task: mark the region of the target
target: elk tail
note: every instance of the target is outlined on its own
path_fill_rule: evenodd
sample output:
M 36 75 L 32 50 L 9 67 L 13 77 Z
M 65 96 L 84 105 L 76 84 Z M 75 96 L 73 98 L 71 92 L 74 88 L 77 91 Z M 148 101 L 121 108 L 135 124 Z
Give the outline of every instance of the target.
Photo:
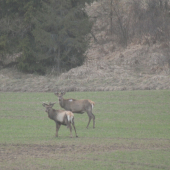
M 93 108 L 95 104 L 96 103 L 90 100 L 88 100 L 92 106 L 92 110 Z
M 68 121 L 72 123 L 74 116 L 74 115 L 71 111 L 68 115 L 67 113 L 67 117 Z

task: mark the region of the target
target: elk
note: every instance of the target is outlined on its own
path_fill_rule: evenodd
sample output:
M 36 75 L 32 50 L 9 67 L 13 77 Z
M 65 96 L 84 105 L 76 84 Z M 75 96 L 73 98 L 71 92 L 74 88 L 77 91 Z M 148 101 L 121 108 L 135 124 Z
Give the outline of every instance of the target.
M 83 114 L 85 112 L 87 112 L 89 119 L 89 121 L 86 128 L 88 128 L 88 127 L 90 123 L 91 119 L 93 119 L 93 128 L 95 128 L 95 117 L 93 113 L 92 114 L 92 110 L 93 108 L 95 103 L 92 101 L 88 99 L 77 100 L 75 99 L 64 99 L 63 96 L 66 92 L 57 92 L 53 93 L 57 96 L 58 96 L 60 106 L 66 110 L 70 111 L 74 113 L 78 113 Z
M 48 103 L 50 104 L 43 103 L 42 105 L 47 109 L 45 110 L 48 114 L 48 117 L 53 120 L 55 121 L 56 125 L 56 137 L 58 137 L 58 132 L 61 125 L 63 125 L 68 126 L 66 127 L 70 129 L 70 137 L 72 137 L 72 127 L 73 125 L 74 129 L 75 132 L 77 138 L 78 137 L 76 131 L 76 129 L 74 123 L 74 114 L 70 111 L 56 110 L 51 107 L 53 107 L 55 103 Z M 72 126 L 70 125 L 72 124 Z

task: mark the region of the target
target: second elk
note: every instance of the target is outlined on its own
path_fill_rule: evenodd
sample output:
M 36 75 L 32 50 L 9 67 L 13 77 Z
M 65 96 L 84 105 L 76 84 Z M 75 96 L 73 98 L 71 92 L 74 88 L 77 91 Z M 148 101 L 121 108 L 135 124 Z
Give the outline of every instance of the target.
M 67 126 L 70 130 L 70 137 L 72 137 L 72 125 L 74 128 L 74 132 L 75 130 L 76 137 L 78 137 L 76 131 L 76 129 L 74 123 L 74 114 L 71 112 L 70 111 L 56 110 L 51 107 L 53 107 L 55 103 L 50 103 L 48 104 L 44 103 L 42 104 L 46 109 L 47 114 L 48 112 L 48 117 L 53 120 L 55 121 L 56 125 L 56 137 L 58 137 L 58 132 L 61 125 L 63 125 Z
M 88 99 L 77 100 L 75 99 L 64 99 L 63 96 L 65 93 L 66 92 L 55 92 L 57 93 L 53 93 L 58 96 L 60 106 L 66 110 L 70 111 L 74 113 L 78 113 L 83 114 L 85 112 L 87 112 L 89 119 L 89 123 L 88 121 L 87 127 L 87 129 L 90 123 L 91 119 L 93 119 L 93 128 L 95 128 L 95 117 L 93 113 L 92 114 L 92 110 L 93 108 L 95 103 L 92 101 Z

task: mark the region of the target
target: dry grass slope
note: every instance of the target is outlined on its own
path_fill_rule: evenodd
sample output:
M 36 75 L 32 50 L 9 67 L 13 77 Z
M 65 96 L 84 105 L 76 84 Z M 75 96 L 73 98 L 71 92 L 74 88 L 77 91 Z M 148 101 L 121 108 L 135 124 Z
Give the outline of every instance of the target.
M 40 92 L 47 92 L 59 90 L 74 91 L 102 91 L 125 90 L 149 90 L 170 89 L 170 44 L 167 42 L 157 42 L 153 44 L 147 42 L 152 41 L 148 37 L 144 36 L 144 39 L 134 41 L 130 44 L 128 44 L 127 48 L 123 48 L 114 41 L 109 39 L 108 30 L 96 31 L 95 27 L 96 28 L 101 28 L 106 21 L 106 18 L 98 17 L 93 27 L 93 32 L 98 40 L 97 44 L 92 37 L 90 47 L 87 52 L 87 58 L 86 62 L 82 66 L 72 69 L 66 73 L 62 73 L 59 77 L 52 75 L 40 76 L 33 74 L 28 74 L 26 75 L 17 71 L 17 70 L 13 68 L 7 69 L 0 69 L 0 91 L 19 91 L 24 92 L 26 91 L 31 92 L 35 91 Z M 90 16 L 95 17 L 101 11 L 101 7 L 100 2 L 96 2 L 91 6 L 87 6 L 87 11 Z
M 96 57 L 94 51 L 91 53 L 89 49 L 89 55 L 95 60 L 87 60 L 85 64 L 82 66 L 72 69 L 66 73 L 62 73 L 59 77 L 52 75 L 40 76 L 33 74 L 28 74 L 26 75 L 17 71 L 17 70 L 13 68 L 9 69 L 1 69 L 0 72 L 0 91 L 19 91 L 24 92 L 26 91 L 31 92 L 35 91 L 40 92 L 47 92 L 59 90 L 74 91 L 101 91 L 124 90 L 149 90 L 170 89 L 170 70 L 168 62 L 168 49 L 162 49 L 159 45 L 155 45 L 151 47 L 138 45 L 139 46 L 132 46 L 124 50 L 117 51 L 109 54 L 99 60 L 95 59 Z M 93 52 L 93 56 L 91 55 Z

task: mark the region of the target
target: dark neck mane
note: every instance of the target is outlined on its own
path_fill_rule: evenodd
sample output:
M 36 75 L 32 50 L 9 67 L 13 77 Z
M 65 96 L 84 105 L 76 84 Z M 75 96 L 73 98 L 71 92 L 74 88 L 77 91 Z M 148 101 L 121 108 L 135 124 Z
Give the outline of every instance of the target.
M 49 112 L 48 110 L 48 115 L 50 119 L 54 119 L 54 118 L 56 114 L 56 110 L 52 108 L 50 108 Z

